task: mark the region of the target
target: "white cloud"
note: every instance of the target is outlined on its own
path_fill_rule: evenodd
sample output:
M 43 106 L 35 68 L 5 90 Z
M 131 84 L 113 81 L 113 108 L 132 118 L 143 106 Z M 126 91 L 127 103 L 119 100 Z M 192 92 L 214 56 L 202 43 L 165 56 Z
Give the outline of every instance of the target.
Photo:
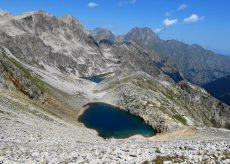
M 134 4 L 138 1 L 136 0 L 128 0 L 126 1 L 120 1 L 119 0 L 118 5 L 121 6 L 128 4 Z
M 201 20 L 205 19 L 205 17 L 203 16 L 199 16 L 195 14 L 192 14 L 191 16 L 184 19 L 184 23 L 194 23 Z
M 164 19 L 166 20 L 162 20 L 164 21 L 162 22 L 165 27 L 168 27 L 176 24 L 178 21 L 177 19 Z
M 189 6 L 186 4 L 181 4 L 178 8 L 178 10 L 184 10 Z
M 166 18 L 167 17 L 171 16 L 172 13 L 169 11 L 168 10 L 165 14 Z
M 99 5 L 94 2 L 89 2 L 88 5 L 88 7 L 93 8 L 97 7 Z
M 156 33 L 159 33 L 163 31 L 165 28 L 166 27 L 160 27 L 162 28 L 158 28 L 154 29 L 155 34 Z

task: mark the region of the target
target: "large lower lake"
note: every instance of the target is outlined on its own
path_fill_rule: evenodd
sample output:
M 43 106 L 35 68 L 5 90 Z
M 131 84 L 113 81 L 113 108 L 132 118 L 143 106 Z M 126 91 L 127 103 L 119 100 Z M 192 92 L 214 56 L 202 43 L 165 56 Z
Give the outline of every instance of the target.
M 97 130 L 97 131 L 99 135 L 100 136 L 104 138 L 112 138 L 110 137 L 119 138 L 126 138 L 137 134 L 142 135 L 146 137 L 149 137 L 155 135 L 155 131 L 152 127 L 145 123 L 143 119 L 132 114 L 126 111 L 120 109 L 116 107 L 103 103 L 92 103 L 87 105 L 87 109 L 84 112 L 79 118 L 79 121 L 83 123 L 86 127 Z

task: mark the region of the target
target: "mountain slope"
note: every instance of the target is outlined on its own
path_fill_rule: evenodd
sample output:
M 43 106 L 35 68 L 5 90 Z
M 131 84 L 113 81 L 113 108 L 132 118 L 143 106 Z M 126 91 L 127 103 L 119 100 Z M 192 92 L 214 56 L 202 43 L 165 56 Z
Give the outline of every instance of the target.
M 121 69 L 121 64 L 118 61 L 116 52 L 107 52 L 101 49 L 97 43 L 94 40 L 92 36 L 85 32 L 80 22 L 71 16 L 55 17 L 43 11 L 37 11 L 35 12 L 31 12 L 16 16 L 10 15 L 0 17 L 1 21 L 0 26 L 0 45 L 1 49 L 17 59 L 20 62 L 39 69 L 54 73 L 59 72 L 75 77 L 84 77 L 106 73 L 119 72 Z M 161 71 L 153 60 L 153 59 L 142 57 L 143 51 L 136 52 L 136 57 L 139 57 L 140 61 L 136 63 L 137 59 L 132 60 L 127 56 L 132 50 L 124 44 L 119 46 L 127 47 L 122 49 L 120 52 L 124 57 L 125 63 L 122 67 L 125 70 L 132 70 L 135 68 L 139 71 L 143 71 L 155 73 L 160 73 Z M 146 63 L 150 63 L 147 68 L 143 67 Z M 113 45 L 115 48 L 117 45 Z
M 128 33 L 124 35 L 124 39 L 123 41 L 125 42 L 136 41 L 144 45 L 149 46 L 154 44 L 160 41 L 160 38 L 153 32 L 151 28 L 146 27 L 142 28 L 134 27 L 136 28 L 131 29 Z
M 157 52 L 161 54 L 171 58 L 175 61 L 184 77 L 189 81 L 196 84 L 201 85 L 205 84 L 213 80 L 230 74 L 230 57 L 218 55 L 211 51 L 205 49 L 197 45 L 189 45 L 175 40 L 171 40 L 165 41 L 158 38 L 152 34 L 149 34 L 151 29 L 141 28 L 134 28 L 127 33 L 124 38 L 129 38 L 125 41 L 131 41 L 131 40 L 139 42 L 153 49 Z M 141 32 L 142 36 L 138 35 L 134 35 Z M 151 37 L 147 41 L 145 39 Z
M 92 75 L 90 74 L 104 72 L 103 68 L 105 68 L 105 62 L 96 43 L 92 37 L 85 33 L 81 24 L 74 18 L 70 16 L 60 17 L 54 17 L 43 11 L 39 11 L 37 12 L 32 12 L 17 16 L 10 16 L 1 21 L 0 27 L 1 25 L 0 36 L 1 34 L 0 44 L 6 49 L 13 54 L 22 62 L 28 63 L 34 66 L 46 69 L 50 67 L 77 76 Z
M 170 76 L 173 80 L 177 82 L 183 79 L 180 75 L 180 74 L 175 64 L 166 58 L 158 57 L 160 56 L 156 53 L 143 47 L 138 44 L 134 42 L 124 43 L 110 43 L 112 42 L 107 43 L 107 40 L 102 40 L 99 45 L 100 45 L 100 48 L 104 55 L 106 55 L 108 59 L 112 60 L 111 56 L 112 57 L 113 57 L 119 65 L 119 69 L 117 69 L 117 72 L 120 73 L 127 71 L 142 71 L 147 73 L 153 76 L 155 76 L 161 73 L 164 73 Z M 110 55 L 113 54 L 113 56 Z
M 140 45 L 143 45 L 153 50 L 157 53 L 164 57 L 169 58 L 175 62 L 181 74 L 184 78 L 192 83 L 196 84 L 201 86 L 219 78 L 226 76 L 230 74 L 230 57 L 219 55 L 211 51 L 205 49 L 198 45 L 189 45 L 179 41 L 175 40 L 169 40 L 165 41 L 159 38 L 151 29 L 146 27 L 142 28 L 137 27 L 132 29 L 126 34 L 121 37 L 119 35 L 119 42 L 129 42 L 134 41 Z M 103 39 L 108 39 L 107 37 Z
M 200 85 L 205 84 L 213 80 L 230 74 L 230 57 L 218 55 L 211 51 L 206 50 L 198 45 L 188 45 L 182 42 L 174 40 L 169 40 L 167 41 L 161 40 L 151 34 L 149 36 L 149 30 L 151 29 L 146 30 L 145 28 L 135 28 L 129 31 L 125 36 L 129 41 L 131 40 L 140 42 L 153 49 L 157 52 L 161 54 L 171 58 L 175 61 L 184 77 L 189 81 L 196 84 Z M 141 33 L 143 36 L 135 36 L 136 33 Z M 153 38 L 148 40 L 150 41 L 145 41 L 149 37 Z
M 97 44 L 92 37 L 85 32 L 80 22 L 71 16 L 59 17 L 54 17 L 43 11 L 26 13 L 18 16 L 7 15 L 2 17 L 0 33 L 0 49 L 3 54 L 17 63 L 24 69 L 28 69 L 41 79 L 44 82 L 56 89 L 68 95 L 70 100 L 78 96 L 75 101 L 68 101 L 67 105 L 71 110 L 75 106 L 79 107 L 88 101 L 99 101 L 105 98 L 107 94 L 112 92 L 116 100 L 122 100 L 126 94 L 127 83 L 131 84 L 130 91 L 140 99 L 144 94 L 152 100 L 157 99 L 165 110 L 163 113 L 160 107 L 156 106 L 156 111 L 161 112 L 161 115 L 154 115 L 155 109 L 154 105 L 150 107 L 147 111 L 141 107 L 140 113 L 146 112 L 146 116 L 138 114 L 141 117 L 148 118 L 149 124 L 161 131 L 173 130 L 186 125 L 180 123 L 174 118 L 176 114 L 171 114 L 167 110 L 171 108 L 179 115 L 185 115 L 190 121 L 191 125 L 200 126 L 228 127 L 228 121 L 225 117 L 229 115 L 229 107 L 210 97 L 207 93 L 203 93 L 202 89 L 198 88 L 196 93 L 193 86 L 186 82 L 180 82 L 182 79 L 177 68 L 169 58 L 164 57 L 145 46 L 132 41 L 127 43 L 114 43 L 103 40 Z M 12 81 L 18 90 L 30 98 L 37 97 L 32 94 L 45 93 L 47 92 L 37 90 L 33 86 L 36 80 L 32 80 L 32 84 L 16 73 Z M 80 77 L 102 74 L 103 73 L 110 73 L 107 84 L 109 89 L 103 89 L 99 93 L 95 92 L 99 86 Z M 149 37 L 143 35 L 141 30 L 133 36 L 129 32 L 130 38 L 138 36 L 148 41 L 145 43 L 160 41 L 159 39 L 149 28 L 143 29 Z M 133 112 L 130 102 L 121 107 L 132 112 Z M 115 86 L 109 82 L 109 78 L 120 79 Z M 166 120 L 166 125 L 160 121 L 156 123 L 157 117 L 161 120 Z M 7 81 L 7 78 L 3 78 L 0 85 L 4 86 L 4 80 Z M 200 111 L 205 111 L 196 117 L 196 113 Z M 54 98 L 60 99 L 61 97 L 57 97 L 52 94 Z M 32 88 L 26 90 L 27 86 Z M 175 81 L 180 83 L 175 85 Z M 156 93 L 154 88 L 158 88 Z M 196 110 L 192 108 L 196 105 Z M 176 99 L 172 101 L 172 97 Z M 203 99 L 207 99 L 206 103 Z M 65 104 L 67 102 L 61 101 Z M 145 99 L 140 101 L 146 101 Z
M 153 77 L 143 72 L 135 72 L 123 74 L 119 76 L 113 77 L 102 83 L 97 88 L 98 91 L 106 89 L 107 93 L 103 98 L 104 101 L 120 106 L 121 108 L 141 117 L 159 132 L 173 131 L 184 126 L 209 126 L 229 128 L 229 124 L 230 108 L 226 104 L 222 103 L 211 96 L 204 90 L 187 82 L 183 81 L 176 84 L 166 76 L 164 75 Z
M 220 100 L 224 102 L 229 105 L 230 105 L 230 76 L 226 76 L 226 77 L 221 78 L 207 84 L 203 86 L 211 95 Z

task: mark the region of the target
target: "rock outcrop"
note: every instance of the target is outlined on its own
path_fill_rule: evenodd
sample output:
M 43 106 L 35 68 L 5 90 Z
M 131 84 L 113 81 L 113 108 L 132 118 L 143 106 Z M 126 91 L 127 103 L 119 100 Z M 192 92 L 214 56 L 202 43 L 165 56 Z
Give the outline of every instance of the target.
M 184 126 L 197 126 L 201 127 L 208 126 L 229 128 L 230 107 L 225 104 L 215 99 L 204 90 L 185 81 L 182 81 L 177 84 L 175 82 L 165 75 L 161 75 L 157 77 L 153 77 L 143 72 L 125 74 L 111 79 L 99 85 L 98 90 L 106 90 L 109 92 L 105 97 L 105 101 L 108 101 L 132 113 L 141 117 L 155 129 L 159 132 L 173 131 Z

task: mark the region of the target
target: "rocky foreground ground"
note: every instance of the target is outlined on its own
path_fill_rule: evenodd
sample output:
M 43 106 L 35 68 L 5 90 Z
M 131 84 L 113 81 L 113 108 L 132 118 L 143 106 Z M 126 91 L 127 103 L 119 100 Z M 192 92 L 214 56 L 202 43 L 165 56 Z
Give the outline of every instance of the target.
M 161 134 L 148 139 L 140 136 L 136 136 L 126 139 L 109 139 L 105 140 L 98 136 L 96 131 L 88 129 L 79 124 L 74 124 L 66 122 L 41 110 L 38 106 L 23 100 L 20 101 L 7 93 L 1 92 L 0 97 L 0 163 L 76 163 L 149 163 L 153 162 L 158 163 L 164 161 L 164 163 L 230 163 L 230 131 L 223 129 L 204 129 L 188 128 L 176 131 L 172 133 Z

